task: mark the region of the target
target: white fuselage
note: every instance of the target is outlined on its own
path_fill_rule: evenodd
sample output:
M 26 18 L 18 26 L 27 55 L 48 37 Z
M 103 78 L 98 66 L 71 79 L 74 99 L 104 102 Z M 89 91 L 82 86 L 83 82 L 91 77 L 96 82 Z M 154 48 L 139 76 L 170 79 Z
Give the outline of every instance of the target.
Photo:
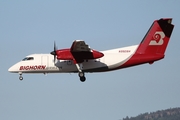
M 32 59 L 23 60 L 17 63 L 10 68 L 9 69 L 10 72 L 19 73 L 58 73 L 65 72 L 63 73 L 70 72 L 78 72 L 76 65 L 74 64 L 72 60 L 58 60 L 56 59 L 54 64 L 54 59 L 53 55 L 49 54 L 33 54 L 26 57 L 29 58 L 34 58 Z M 139 45 L 136 45 L 132 46 L 114 49 L 111 50 L 101 51 L 104 55 L 103 57 L 98 59 L 86 60 L 82 63 L 83 67 L 84 68 L 82 68 L 84 72 L 99 72 L 108 71 L 116 68 L 122 65 L 132 57 L 132 56 L 135 52 L 138 46 Z

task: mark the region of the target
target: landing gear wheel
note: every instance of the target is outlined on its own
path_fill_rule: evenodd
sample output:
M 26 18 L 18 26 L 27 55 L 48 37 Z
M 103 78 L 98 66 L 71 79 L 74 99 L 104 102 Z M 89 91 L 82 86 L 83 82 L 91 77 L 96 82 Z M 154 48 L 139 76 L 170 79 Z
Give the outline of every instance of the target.
M 22 76 L 21 76 L 19 76 L 19 80 L 21 80 L 22 82 L 23 78 Z
M 84 77 L 84 73 L 83 72 L 79 72 L 79 74 L 78 74 L 80 78 L 83 77 Z
M 80 81 L 83 82 L 85 82 L 86 78 L 83 76 L 84 77 L 80 77 Z
M 85 82 L 86 78 L 84 72 L 79 72 L 78 77 L 79 75 L 80 79 L 81 82 Z

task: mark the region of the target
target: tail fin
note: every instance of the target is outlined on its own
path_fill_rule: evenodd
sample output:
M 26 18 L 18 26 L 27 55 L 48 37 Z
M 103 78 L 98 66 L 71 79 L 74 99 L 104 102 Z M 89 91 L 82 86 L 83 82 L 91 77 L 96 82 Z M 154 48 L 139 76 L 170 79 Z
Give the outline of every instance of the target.
M 156 20 L 155 20 L 148 31 L 138 47 L 134 55 L 125 63 L 120 67 L 122 68 L 129 67 L 146 63 L 152 64 L 153 62 L 164 58 L 165 55 L 164 54 L 170 38 L 172 32 L 174 27 L 175 26 L 171 24 L 172 20 L 172 18 L 166 18 L 168 19 L 162 18 L 164 19 Z
M 171 24 L 172 20 L 172 18 L 162 18 L 164 19 L 156 20 L 155 20 L 150 28 L 143 39 L 138 48 L 136 52 L 138 54 L 154 55 L 154 56 L 158 55 L 162 55 L 164 58 L 164 54 L 170 38 L 171 34 L 173 30 L 174 26 L 175 25 Z

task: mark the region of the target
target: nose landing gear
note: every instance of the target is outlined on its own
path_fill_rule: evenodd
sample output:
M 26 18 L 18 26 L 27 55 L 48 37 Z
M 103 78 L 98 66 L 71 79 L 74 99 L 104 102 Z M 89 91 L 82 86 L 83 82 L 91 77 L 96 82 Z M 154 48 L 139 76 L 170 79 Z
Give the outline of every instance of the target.
M 21 80 L 23 80 L 22 73 L 19 73 L 20 77 L 19 75 L 19 80 L 23 81 Z

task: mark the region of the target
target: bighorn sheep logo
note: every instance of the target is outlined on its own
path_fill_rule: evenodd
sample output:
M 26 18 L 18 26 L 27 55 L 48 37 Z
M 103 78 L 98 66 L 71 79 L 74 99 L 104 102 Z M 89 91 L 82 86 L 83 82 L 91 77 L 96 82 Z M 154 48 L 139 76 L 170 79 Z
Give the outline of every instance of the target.
M 164 42 L 163 37 L 164 39 L 165 35 L 162 31 L 158 31 L 160 32 L 156 32 L 153 36 L 153 38 L 150 42 L 149 45 L 162 45 Z

